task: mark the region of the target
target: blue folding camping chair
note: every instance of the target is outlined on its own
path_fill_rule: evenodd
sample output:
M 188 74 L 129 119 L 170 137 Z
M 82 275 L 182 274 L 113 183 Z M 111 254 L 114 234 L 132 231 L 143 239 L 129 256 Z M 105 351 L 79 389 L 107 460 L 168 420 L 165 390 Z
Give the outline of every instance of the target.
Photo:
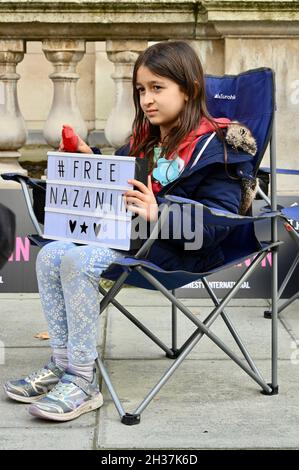
M 237 120 L 250 128 L 257 142 L 258 151 L 254 161 L 256 175 L 266 148 L 270 141 L 271 175 L 271 210 L 256 216 L 249 215 L 243 216 L 204 206 L 194 201 L 173 196 L 166 196 L 160 216 L 149 237 L 135 256 L 128 256 L 116 261 L 103 273 L 102 277 L 116 282 L 107 292 L 101 285 L 98 289 L 103 296 L 100 306 L 100 314 L 111 303 L 173 360 L 171 365 L 134 411 L 126 412 L 114 387 L 102 357 L 97 358 L 97 364 L 122 421 L 126 425 L 138 424 L 143 411 L 205 334 L 259 385 L 265 395 L 273 395 L 278 393 L 277 369 L 277 253 L 280 243 L 277 238 L 277 220 L 280 215 L 277 210 L 276 189 L 275 118 L 275 96 L 274 73 L 268 67 L 245 72 L 235 76 L 226 75 L 221 77 L 206 75 L 206 85 L 208 109 L 212 116 L 228 117 L 232 120 Z M 207 225 L 222 225 L 232 227 L 231 233 L 223 243 L 222 249 L 226 255 L 222 265 L 207 272 L 166 271 L 146 260 L 146 254 L 162 229 L 173 203 L 200 209 L 203 214 L 203 223 Z M 270 251 L 272 254 L 272 342 L 271 365 L 272 371 L 271 382 L 267 383 L 261 374 L 224 309 L 242 286 Z M 171 325 L 172 339 L 171 346 L 167 345 L 145 326 L 115 299 L 124 283 L 147 289 L 160 291 L 172 303 L 172 320 Z M 175 295 L 175 289 L 201 279 L 215 307 L 204 321 L 200 321 Z M 235 265 L 253 255 L 254 260 L 226 296 L 220 302 L 207 281 L 207 277 Z M 41 187 L 42 183 L 17 175 L 1 175 L 6 179 L 14 179 L 21 183 L 33 222 L 39 234 L 30 237 L 33 243 L 41 246 L 46 242 L 42 238 L 42 232 L 34 215 L 27 186 L 31 185 L 37 192 Z M 268 220 L 271 225 L 271 242 L 257 242 L 252 245 L 242 238 L 244 226 L 250 226 L 254 231 L 254 224 L 262 220 Z M 211 331 L 211 326 L 220 314 L 242 353 L 241 358 Z M 193 333 L 179 347 L 177 339 L 177 315 L 179 309 L 195 326 Z

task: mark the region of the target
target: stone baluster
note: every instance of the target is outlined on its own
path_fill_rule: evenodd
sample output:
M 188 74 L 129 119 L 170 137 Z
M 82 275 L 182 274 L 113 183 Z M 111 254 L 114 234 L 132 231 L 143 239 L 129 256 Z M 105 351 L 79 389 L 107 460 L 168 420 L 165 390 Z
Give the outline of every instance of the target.
M 147 41 L 143 40 L 107 40 L 106 45 L 106 49 L 109 60 L 114 63 L 115 67 L 112 77 L 115 83 L 115 102 L 107 121 L 105 131 L 106 138 L 112 146 L 116 148 L 124 144 L 131 132 L 132 124 L 134 117 L 134 107 L 132 95 L 132 77 L 134 64 L 138 56 L 147 46 Z
M 0 173 L 11 172 L 16 172 L 27 175 L 27 172 L 20 165 L 18 160 L 21 155 L 18 150 L 25 144 L 27 137 L 27 133 L 25 123 L 19 108 L 17 93 L 17 82 L 21 77 L 16 71 L 17 64 L 23 60 L 26 49 L 24 40 L 0 39 Z
M 44 137 L 48 144 L 57 149 L 61 139 L 62 124 L 70 124 L 85 141 L 87 136 L 87 127 L 82 117 L 77 103 L 76 88 L 77 81 L 80 77 L 76 70 L 77 63 L 81 60 L 85 52 L 85 40 L 72 40 L 60 39 L 58 40 L 44 40 L 42 48 L 46 57 L 54 66 L 54 72 L 49 75 L 53 82 L 54 90 L 52 105 L 44 127 Z

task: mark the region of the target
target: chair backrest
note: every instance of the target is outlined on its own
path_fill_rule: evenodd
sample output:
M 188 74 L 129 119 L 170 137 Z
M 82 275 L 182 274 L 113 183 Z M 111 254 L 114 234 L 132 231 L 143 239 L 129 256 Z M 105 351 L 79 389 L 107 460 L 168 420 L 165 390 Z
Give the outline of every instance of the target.
M 226 117 L 246 125 L 252 132 L 257 142 L 258 151 L 254 159 L 254 165 L 255 171 L 257 171 L 271 137 L 273 120 L 275 107 L 275 83 L 273 70 L 269 68 L 260 68 L 251 70 L 235 75 L 214 76 L 210 75 L 205 75 L 206 93 L 208 110 L 213 117 Z

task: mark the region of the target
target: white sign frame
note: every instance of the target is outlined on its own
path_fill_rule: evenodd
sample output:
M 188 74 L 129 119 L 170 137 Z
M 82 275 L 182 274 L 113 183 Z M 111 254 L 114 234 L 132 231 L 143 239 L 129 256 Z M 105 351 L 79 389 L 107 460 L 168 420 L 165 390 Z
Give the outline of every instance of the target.
M 91 244 L 128 251 L 133 247 L 131 240 L 133 213 L 125 208 L 123 197 L 124 192 L 133 187 L 126 180 L 136 178 L 136 157 L 128 156 L 104 155 L 49 151 L 48 156 L 47 181 L 44 232 L 43 237 L 47 239 L 69 241 L 81 244 Z M 141 180 L 146 176 L 142 175 Z

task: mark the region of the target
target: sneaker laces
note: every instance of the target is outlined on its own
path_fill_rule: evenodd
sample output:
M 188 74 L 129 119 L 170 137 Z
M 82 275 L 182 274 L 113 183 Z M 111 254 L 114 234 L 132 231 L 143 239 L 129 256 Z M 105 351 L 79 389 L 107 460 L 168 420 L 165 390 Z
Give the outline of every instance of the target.
M 48 397 L 56 399 L 60 399 L 60 398 L 65 396 L 69 391 L 72 391 L 73 387 L 76 387 L 76 385 L 70 382 L 62 382 L 60 381 L 51 391 L 48 395 Z
M 49 372 L 49 370 L 46 365 L 44 367 L 38 370 L 33 372 L 26 377 L 25 380 L 29 382 L 30 381 L 37 379 L 37 378 L 46 376 Z

